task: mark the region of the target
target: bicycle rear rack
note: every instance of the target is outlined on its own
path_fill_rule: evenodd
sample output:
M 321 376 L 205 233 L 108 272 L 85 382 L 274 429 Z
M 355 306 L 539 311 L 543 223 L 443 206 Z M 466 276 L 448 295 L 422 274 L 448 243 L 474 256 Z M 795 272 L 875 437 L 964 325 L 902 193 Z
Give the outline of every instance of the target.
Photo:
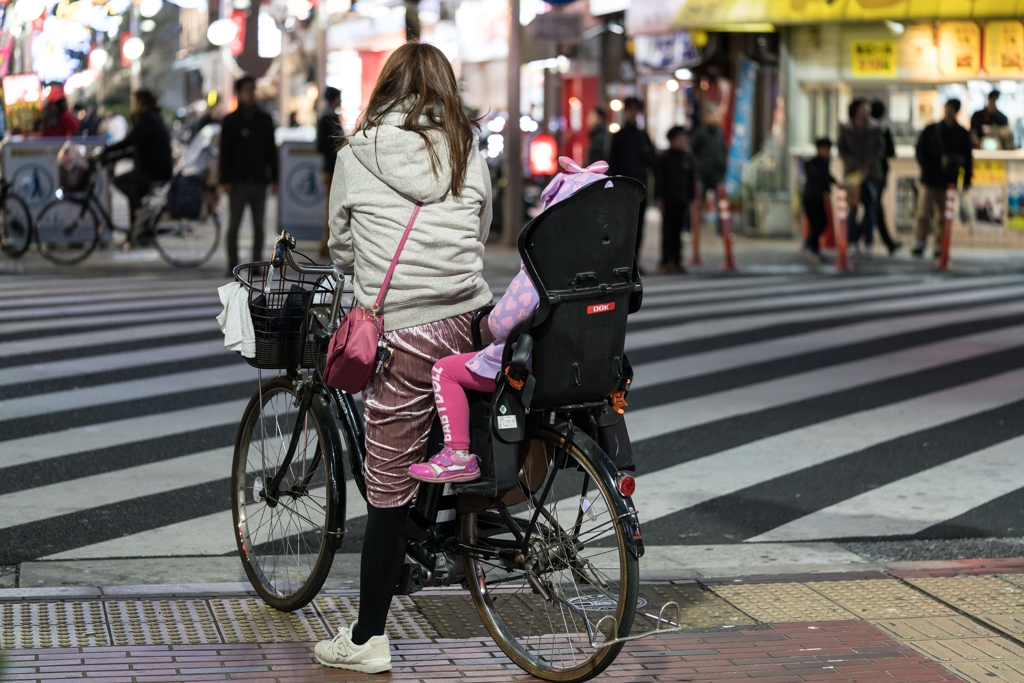
M 681 621 L 681 611 L 679 605 L 674 601 L 669 601 L 664 604 L 658 612 L 656 629 L 639 634 L 607 640 L 601 643 L 596 643 L 588 632 L 588 638 L 591 647 L 600 650 L 618 644 L 641 639 L 654 635 L 658 635 L 682 632 L 683 628 Z M 612 625 L 611 634 L 618 633 L 618 621 L 614 615 L 606 615 L 599 620 L 594 630 L 601 634 L 602 624 L 609 620 Z M 675 610 L 675 622 L 665 618 L 665 612 L 669 607 Z M 662 623 L 671 625 L 663 628 Z

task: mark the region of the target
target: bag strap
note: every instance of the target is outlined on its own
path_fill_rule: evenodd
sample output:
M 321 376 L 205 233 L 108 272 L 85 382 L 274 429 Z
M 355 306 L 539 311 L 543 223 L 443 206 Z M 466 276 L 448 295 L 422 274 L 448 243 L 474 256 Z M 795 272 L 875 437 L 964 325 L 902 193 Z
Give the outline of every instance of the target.
M 389 268 L 382 283 L 381 289 L 374 304 L 373 311 L 375 314 L 379 314 L 380 308 L 386 297 L 393 274 L 410 233 L 422 206 L 422 202 L 416 202 L 415 207 L 403 234 Z

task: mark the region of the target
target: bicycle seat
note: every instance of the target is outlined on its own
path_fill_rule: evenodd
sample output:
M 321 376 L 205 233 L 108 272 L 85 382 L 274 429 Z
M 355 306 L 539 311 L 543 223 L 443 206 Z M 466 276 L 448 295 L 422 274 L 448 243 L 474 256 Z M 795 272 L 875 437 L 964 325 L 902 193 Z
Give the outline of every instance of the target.
M 640 207 L 647 191 L 641 183 L 630 178 L 614 176 L 590 184 L 541 213 L 524 228 L 519 239 L 519 252 L 541 299 L 536 314 L 513 333 L 506 348 L 505 365 L 513 359 L 515 339 L 527 333 L 532 337 L 532 373 L 536 381 L 529 408 L 534 409 L 554 408 L 606 400 L 626 376 L 624 349 L 627 315 L 639 308 L 642 287 L 635 261 L 634 250 Z

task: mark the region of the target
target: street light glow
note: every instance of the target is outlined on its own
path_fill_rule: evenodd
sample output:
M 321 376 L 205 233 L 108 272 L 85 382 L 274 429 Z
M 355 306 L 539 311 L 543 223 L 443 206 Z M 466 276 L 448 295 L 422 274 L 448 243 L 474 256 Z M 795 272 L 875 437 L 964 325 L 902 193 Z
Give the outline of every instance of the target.
M 25 22 L 30 22 L 40 17 L 46 7 L 46 0 L 18 0 L 14 9 L 16 17 Z
M 163 7 L 163 0 L 142 0 L 139 6 L 139 12 L 142 17 L 147 18 L 151 18 L 157 15 Z
M 623 106 L 623 102 L 619 99 L 614 99 L 610 101 L 609 106 L 611 110 L 617 112 L 622 110 Z
M 666 83 L 666 89 L 671 92 L 675 92 L 679 90 L 679 82 L 674 79 L 669 79 Z
M 692 80 L 692 74 L 691 70 L 684 68 L 679 68 L 674 73 L 675 78 L 679 80 Z
M 141 38 L 133 36 L 124 41 L 122 48 L 122 53 L 125 58 L 130 61 L 134 61 L 139 59 L 145 51 L 145 45 Z
M 233 41 L 237 35 L 238 31 L 238 26 L 231 18 L 223 18 L 215 21 L 210 24 L 207 30 L 207 37 L 210 43 L 218 47 L 226 45 Z

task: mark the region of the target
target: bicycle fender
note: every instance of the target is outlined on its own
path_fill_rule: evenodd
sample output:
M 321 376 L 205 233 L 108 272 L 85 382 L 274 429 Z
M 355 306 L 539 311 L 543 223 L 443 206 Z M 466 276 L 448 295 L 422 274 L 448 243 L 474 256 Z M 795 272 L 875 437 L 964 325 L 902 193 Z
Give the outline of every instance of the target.
M 615 475 L 618 471 L 609 457 L 592 438 L 579 428 L 574 426 L 572 442 L 594 466 L 607 490 L 612 492 L 611 500 L 616 517 L 622 522 L 626 546 L 630 553 L 639 560 L 644 554 L 644 548 L 637 511 L 630 497 L 624 497 L 618 491 Z M 546 429 L 554 432 L 563 438 L 566 436 L 565 423 L 555 425 L 542 425 L 540 429 Z

